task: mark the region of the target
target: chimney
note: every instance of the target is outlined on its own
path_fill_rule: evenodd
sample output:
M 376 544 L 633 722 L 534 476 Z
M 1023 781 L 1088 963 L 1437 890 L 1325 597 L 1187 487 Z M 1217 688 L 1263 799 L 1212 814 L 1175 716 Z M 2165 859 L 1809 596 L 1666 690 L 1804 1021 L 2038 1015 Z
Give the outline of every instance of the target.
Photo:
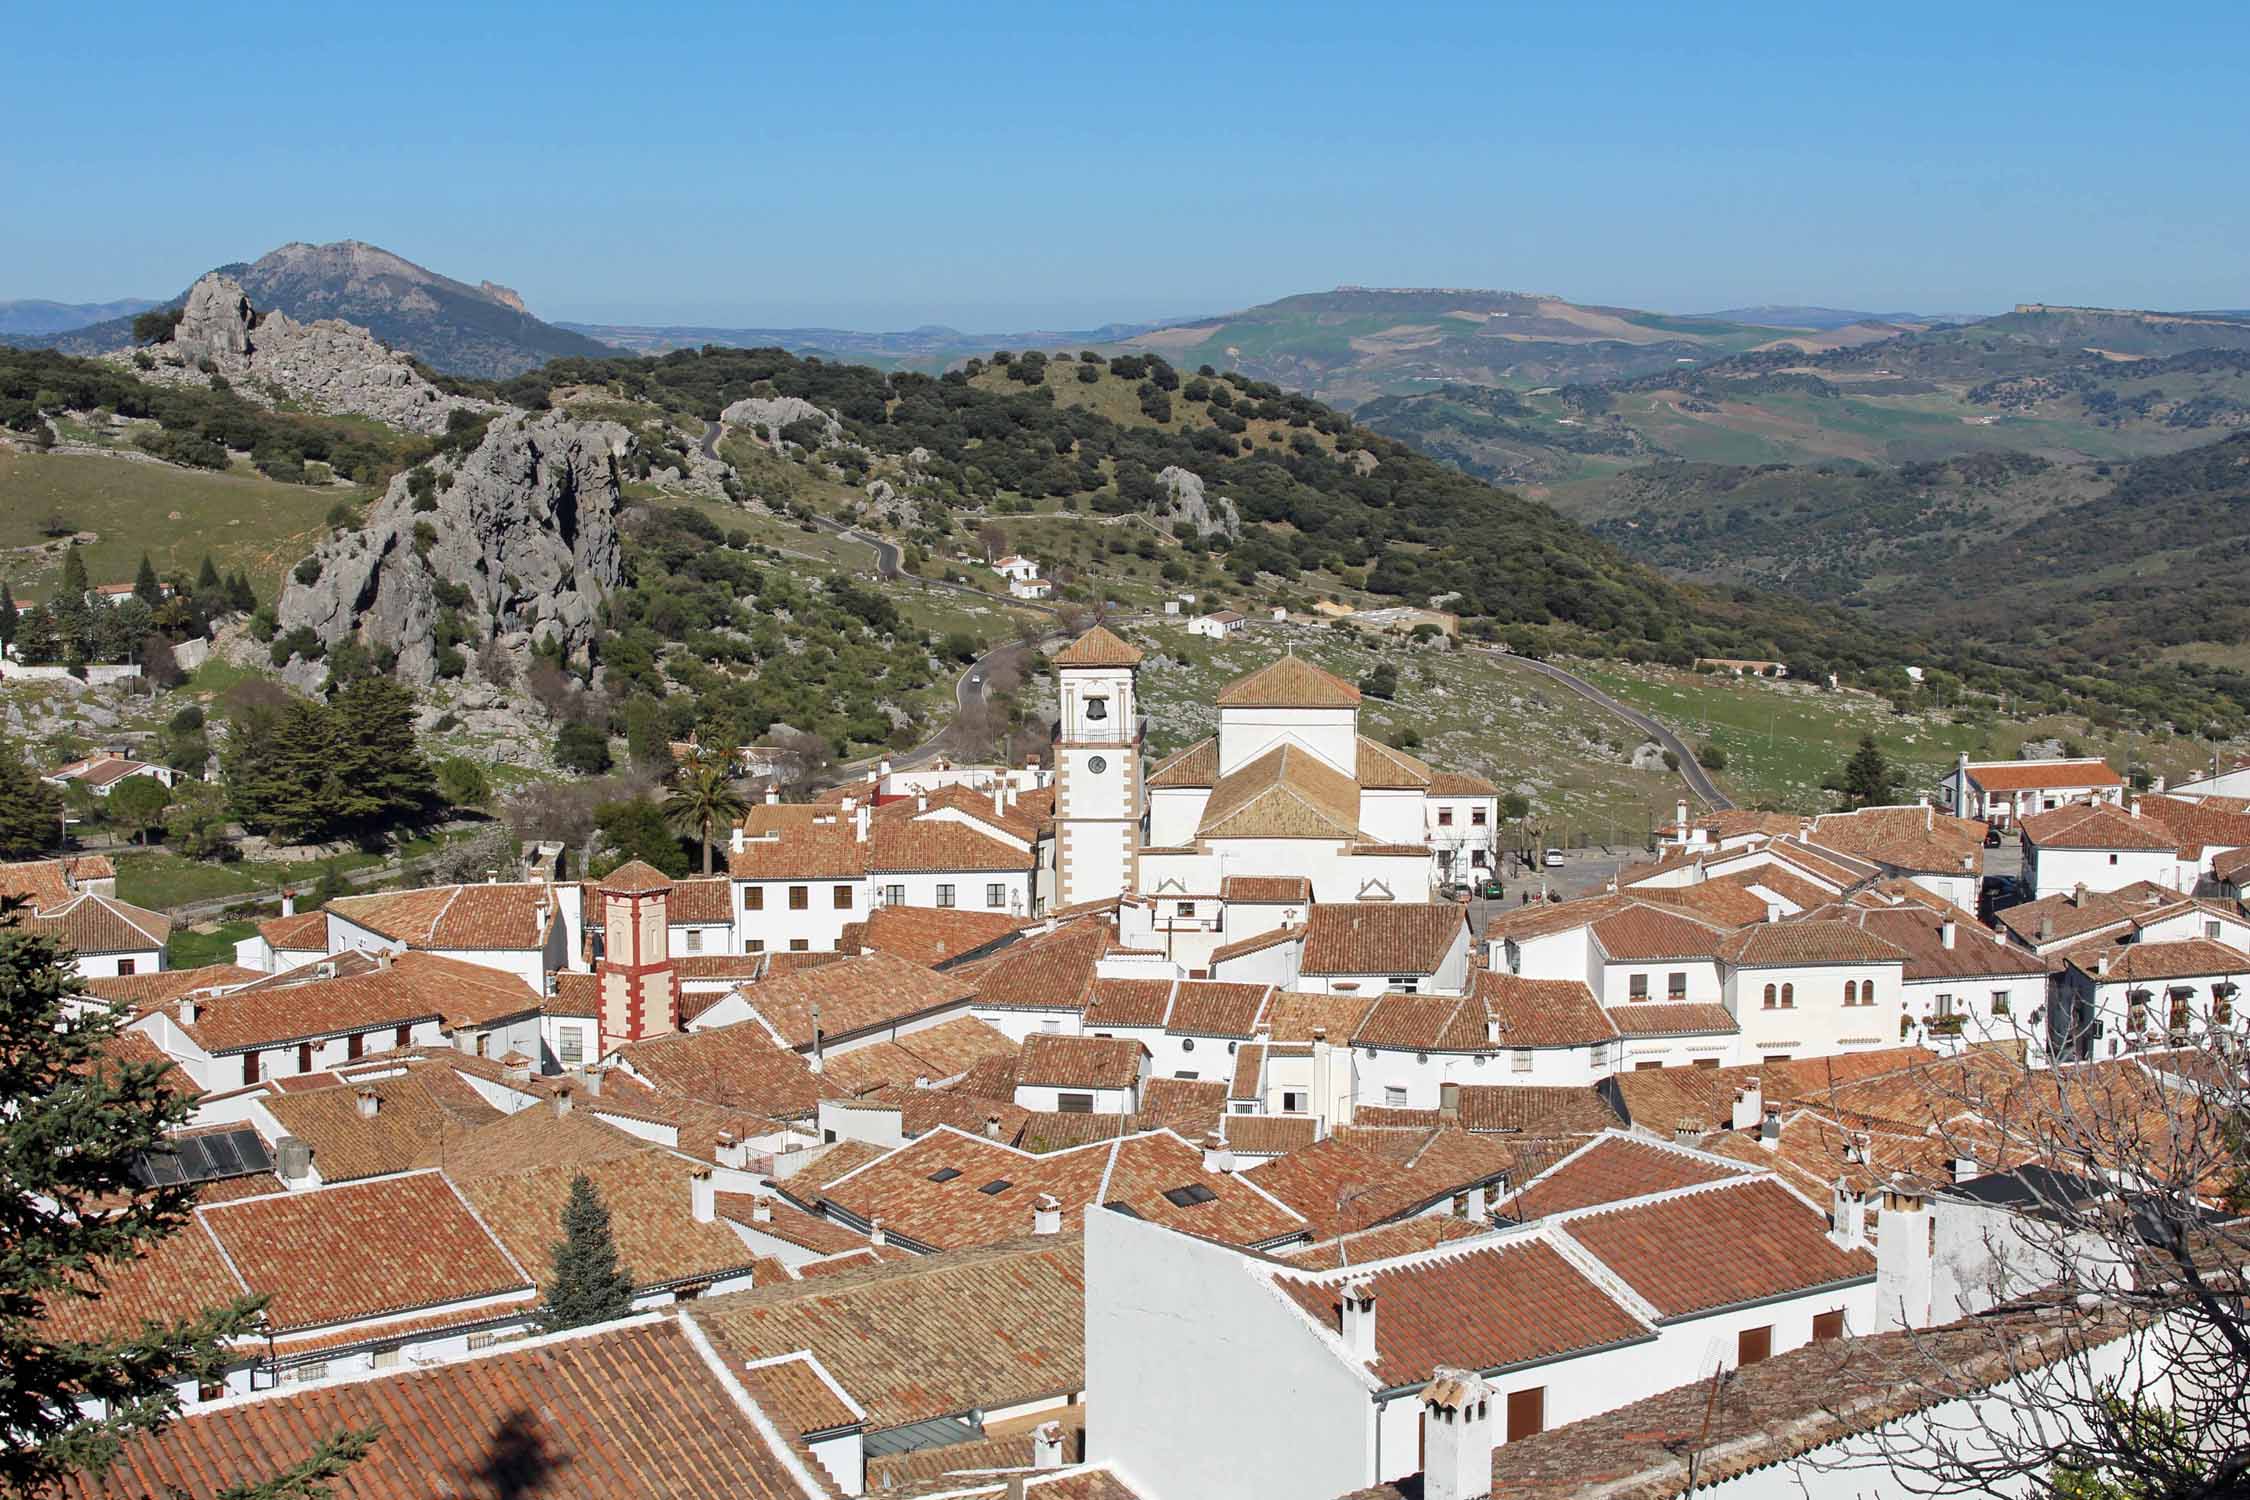
M 721 1131 L 716 1138 L 716 1157 L 720 1165 L 736 1170 L 745 1170 L 748 1164 L 747 1159 L 748 1153 L 747 1144 L 730 1132 Z
M 1921 1197 L 1909 1188 L 1894 1186 L 1884 1188 L 1876 1225 L 1876 1246 L 1878 1301 L 1874 1332 L 1926 1327 L 1932 1322 L 1934 1235 L 1929 1226 L 1928 1208 Z
M 356 1093 L 356 1107 L 358 1116 L 366 1120 L 377 1116 L 381 1107 L 380 1095 L 373 1088 L 361 1088 Z
M 2095 973 L 2099 976 L 2107 976 L 2110 965 L 2110 955 L 2105 952 L 2097 955 L 2095 961 Z
M 572 1107 L 572 1092 L 568 1082 L 557 1082 L 552 1088 L 550 1099 L 553 1112 L 558 1118 L 570 1114 Z
M 772 1222 L 772 1202 L 766 1195 L 755 1195 L 752 1206 L 752 1219 L 754 1223 L 764 1224 Z
M 2051 913 L 2041 915 L 2037 927 L 2037 940 L 2043 944 L 2051 941 L 2054 936 L 2054 923 Z
M 1062 1216 L 1060 1201 L 1051 1194 L 1042 1194 L 1035 1200 L 1032 1233 L 1037 1236 L 1052 1236 L 1061 1233 Z
M 1203 1167 L 1206 1172 L 1217 1174 L 1231 1174 L 1235 1169 L 1235 1160 L 1230 1148 L 1219 1134 L 1213 1132 L 1205 1135 L 1203 1143 Z
M 197 1001 L 193 995 L 185 995 L 180 998 L 177 1004 L 177 1014 L 180 1024 L 191 1027 L 196 1024 L 198 1012 Z
M 1922 806 L 1925 813 L 1925 832 L 1934 831 L 1934 811 L 1926 796 L 1922 800 Z
M 810 1060 L 810 1070 L 816 1074 L 824 1072 L 824 1039 L 821 1024 L 820 1006 L 817 1000 L 811 1004 L 810 1016 L 812 1031 L 812 1052 Z
M 1983 1174 L 1981 1166 L 1973 1157 L 1957 1156 L 1951 1162 L 1952 1180 L 1957 1184 L 1965 1183 Z
M 996 819 L 1004 816 L 1006 795 L 1004 785 L 996 781 L 993 786 L 992 803 L 993 814 Z
M 878 790 L 880 790 L 881 783 L 886 782 L 892 774 L 892 764 L 887 758 L 879 761 L 877 770 Z
M 1759 1126 L 1758 1140 L 1761 1147 L 1768 1151 L 1777 1151 L 1780 1143 L 1782 1131 L 1778 1111 L 1768 1110 Z
M 1779 923 L 1782 919 L 1783 911 L 1781 904 L 1777 901 L 1768 901 L 1766 909 L 1766 923 L 1771 924 Z
M 1759 1127 L 1765 1116 L 1761 1081 L 1754 1077 L 1737 1091 L 1730 1111 L 1729 1129 L 1740 1131 Z
M 2071 899 L 2074 907 L 2083 908 L 2086 902 L 2088 891 L 2087 885 L 2083 882 L 2079 882 L 2074 887 Z
M 715 1198 L 715 1187 L 712 1170 L 706 1166 L 695 1170 L 690 1175 L 691 1199 L 692 1214 L 695 1221 L 701 1223 L 713 1223 L 716 1217 Z
M 864 805 L 853 811 L 854 838 L 859 842 L 866 842 L 869 832 L 869 810 Z
M 1867 1249 L 1866 1217 L 1867 1205 L 1849 1186 L 1840 1174 L 1832 1190 L 1831 1240 L 1841 1248 L 1848 1251 Z
M 1950 917 L 1941 922 L 1939 931 L 1941 943 L 1944 949 L 1951 950 L 1956 947 L 1958 930 L 1956 921 Z
M 1681 1117 L 1676 1123 L 1674 1135 L 1675 1143 L 1684 1146 L 1693 1146 L 1699 1141 L 1701 1133 L 1696 1122 L 1689 1117 Z
M 730 830 L 729 850 L 730 854 L 738 855 L 744 852 L 746 840 L 745 831 L 739 824 Z
M 871 1244 L 878 1247 L 887 1245 L 887 1236 L 883 1228 L 883 1223 L 881 1217 L 877 1216 L 871 1219 L 869 1239 Z
M 603 1070 L 596 1068 L 587 1070 L 584 1077 L 584 1082 L 589 1098 L 600 1098 L 603 1085 Z
M 304 1184 L 310 1173 L 311 1165 L 311 1153 L 309 1145 L 299 1138 L 292 1136 L 281 1136 L 276 1143 L 277 1175 L 287 1184 L 294 1186 Z
M 1687 841 L 1689 832 L 1688 817 L 1688 804 L 1684 798 L 1676 802 L 1676 840 L 1684 845 Z
M 779 800 L 777 785 L 769 784 L 764 791 L 764 800 L 767 805 L 777 804 Z
M 1059 1422 L 1049 1421 L 1041 1424 L 1033 1430 L 1033 1468 L 1046 1470 L 1062 1467 L 1065 1461 L 1065 1439 L 1064 1430 Z
M 1482 1500 L 1492 1494 L 1492 1458 L 1495 1442 L 1494 1389 L 1472 1370 L 1439 1366 L 1422 1394 L 1421 1443 L 1423 1462 L 1422 1500 Z
M 1000 1138 L 1001 1132 L 1001 1122 L 997 1114 L 988 1114 L 984 1121 L 984 1133 L 987 1138 L 996 1140 Z
M 1002 1494 L 1002 1500 L 1026 1500 L 1025 1476 L 1021 1471 L 1008 1474 Z
M 1362 1279 L 1353 1281 L 1343 1288 L 1341 1296 L 1340 1333 L 1349 1353 L 1356 1359 L 1371 1361 L 1376 1357 L 1376 1298 L 1371 1283 Z
M 296 914 L 295 894 L 293 890 L 285 889 L 282 894 L 281 907 L 281 916 L 290 917 Z

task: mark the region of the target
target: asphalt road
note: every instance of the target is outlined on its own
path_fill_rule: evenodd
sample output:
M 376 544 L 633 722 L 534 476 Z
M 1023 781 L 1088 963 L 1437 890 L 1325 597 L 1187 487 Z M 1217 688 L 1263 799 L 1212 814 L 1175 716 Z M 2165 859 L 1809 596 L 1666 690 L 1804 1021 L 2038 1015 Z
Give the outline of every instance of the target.
M 1495 658 L 1554 680 L 1602 709 L 1632 725 L 1674 755 L 1678 763 L 1678 773 L 1689 789 L 1713 811 L 1731 810 L 1735 805 L 1711 780 L 1690 749 L 1675 732 L 1647 714 L 1621 702 L 1581 677 L 1546 662 L 1510 653 L 1482 648 Z

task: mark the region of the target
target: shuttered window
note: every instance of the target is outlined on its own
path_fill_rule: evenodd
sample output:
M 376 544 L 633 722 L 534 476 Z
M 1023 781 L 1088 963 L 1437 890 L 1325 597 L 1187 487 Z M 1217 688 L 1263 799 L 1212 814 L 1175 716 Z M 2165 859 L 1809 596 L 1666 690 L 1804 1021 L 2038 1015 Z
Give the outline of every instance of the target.
M 1742 1329 L 1738 1335 L 1738 1366 L 1746 1366 L 1763 1361 L 1771 1356 L 1772 1330 L 1770 1325 Z
M 1544 1387 L 1510 1392 L 1506 1399 L 1506 1441 L 1513 1442 L 1535 1435 L 1544 1430 Z
M 1812 1327 L 1812 1337 L 1815 1342 L 1832 1341 L 1842 1338 L 1844 1333 L 1844 1313 L 1841 1309 L 1815 1314 Z

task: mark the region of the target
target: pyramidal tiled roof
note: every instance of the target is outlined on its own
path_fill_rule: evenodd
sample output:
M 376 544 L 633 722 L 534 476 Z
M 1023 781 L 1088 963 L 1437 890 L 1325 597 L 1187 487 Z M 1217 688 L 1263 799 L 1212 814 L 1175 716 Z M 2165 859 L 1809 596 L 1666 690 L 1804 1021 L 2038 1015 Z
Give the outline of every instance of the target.
M 1095 625 L 1053 658 L 1054 665 L 1065 667 L 1090 667 L 1135 666 L 1143 659 L 1140 651 L 1103 626 Z
M 1294 655 L 1287 655 L 1230 683 L 1218 695 L 1217 702 L 1220 707 L 1273 707 L 1356 708 L 1362 697 L 1356 686 Z

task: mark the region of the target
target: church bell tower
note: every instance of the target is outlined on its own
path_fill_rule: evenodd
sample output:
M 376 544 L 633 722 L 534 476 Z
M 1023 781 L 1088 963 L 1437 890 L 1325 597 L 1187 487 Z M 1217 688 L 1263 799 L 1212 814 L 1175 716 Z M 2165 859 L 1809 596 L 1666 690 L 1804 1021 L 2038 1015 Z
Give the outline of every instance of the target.
M 1142 652 L 1098 624 L 1055 657 L 1060 707 L 1056 752 L 1056 898 L 1059 908 L 1112 898 L 1132 890 L 1142 807 L 1139 724 L 1134 677 Z

